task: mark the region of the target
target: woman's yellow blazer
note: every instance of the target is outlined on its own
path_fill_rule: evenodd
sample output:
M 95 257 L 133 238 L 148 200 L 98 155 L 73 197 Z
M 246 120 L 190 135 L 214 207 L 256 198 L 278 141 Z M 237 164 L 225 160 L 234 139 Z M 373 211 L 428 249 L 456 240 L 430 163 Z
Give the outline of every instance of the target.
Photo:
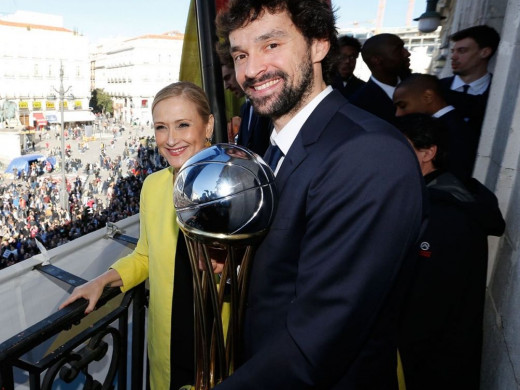
M 148 353 L 150 364 L 150 384 L 152 390 L 169 389 L 170 377 L 170 356 L 171 322 L 175 255 L 179 233 L 173 202 L 173 188 L 174 172 L 173 168 L 169 167 L 148 176 L 143 183 L 140 199 L 140 236 L 135 250 L 129 255 L 119 260 L 112 266 L 121 276 L 123 283 L 121 290 L 125 292 L 149 278 L 150 292 L 148 322 Z

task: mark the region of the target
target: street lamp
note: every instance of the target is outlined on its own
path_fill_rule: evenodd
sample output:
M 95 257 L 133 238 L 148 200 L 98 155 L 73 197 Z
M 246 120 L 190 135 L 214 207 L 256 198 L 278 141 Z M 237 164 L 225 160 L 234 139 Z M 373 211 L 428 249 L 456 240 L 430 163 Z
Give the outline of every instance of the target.
M 438 0 L 427 0 L 427 4 L 426 11 L 419 17 L 413 20 L 419 21 L 418 27 L 419 31 L 426 33 L 435 31 L 439 26 L 442 19 L 446 18 L 440 14 L 436 11 Z
M 65 165 L 65 152 L 64 129 L 64 102 L 65 94 L 70 90 L 70 86 L 64 91 L 63 81 L 64 73 L 63 64 L 60 60 L 60 90 L 55 90 L 59 95 L 61 103 L 61 161 L 62 179 L 60 193 L 60 204 L 63 209 L 68 211 L 68 195 L 66 186 Z

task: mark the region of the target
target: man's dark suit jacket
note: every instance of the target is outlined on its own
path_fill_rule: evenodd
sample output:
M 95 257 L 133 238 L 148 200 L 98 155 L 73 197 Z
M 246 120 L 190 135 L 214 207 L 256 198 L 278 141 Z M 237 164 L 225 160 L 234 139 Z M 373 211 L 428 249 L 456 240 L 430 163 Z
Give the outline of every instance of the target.
M 447 103 L 455 107 L 467 122 L 473 131 L 476 132 L 476 136 L 480 137 L 482 125 L 484 119 L 491 83 L 483 94 L 479 95 L 464 94 L 464 93 L 451 90 L 451 86 L 455 76 L 451 76 L 440 80 L 441 85 L 444 98 L 446 99 Z
M 392 100 L 388 96 L 371 78 L 362 88 L 349 99 L 351 103 L 385 120 L 390 123 L 395 124 L 396 120 L 395 114 L 396 110 Z
M 343 81 L 339 75 L 338 75 L 332 83 L 331 86 L 341 92 L 343 96 L 349 99 L 360 89 L 367 83 L 353 75 L 349 78 L 346 85 L 343 84 Z
M 459 113 L 457 108 L 436 119 L 446 130 L 448 134 L 447 155 L 447 165 L 446 169 L 453 173 L 461 180 L 465 182 L 472 176 L 479 140 L 479 136 L 468 124 Z
M 238 145 L 244 146 L 261 156 L 263 156 L 269 145 L 270 134 L 273 128 L 272 121 L 267 117 L 260 116 L 250 109 L 251 103 L 247 101 L 241 106 L 241 122 L 238 135 L 237 142 Z
M 252 390 L 281 389 L 396 389 L 396 346 L 397 312 L 416 258 L 412 247 L 417 240 L 423 219 L 423 181 L 414 152 L 401 134 L 389 124 L 352 105 L 337 91 L 332 91 L 315 109 L 301 129 L 282 163 L 276 178 L 279 203 L 272 226 L 256 252 L 251 273 L 244 332 L 246 362 L 216 389 Z

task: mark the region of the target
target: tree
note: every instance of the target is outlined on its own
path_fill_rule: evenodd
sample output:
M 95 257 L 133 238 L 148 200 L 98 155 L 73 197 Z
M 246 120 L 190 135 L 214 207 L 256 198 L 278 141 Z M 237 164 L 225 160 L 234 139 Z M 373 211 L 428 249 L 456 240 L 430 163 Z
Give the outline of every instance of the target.
M 113 105 L 112 98 L 106 93 L 105 93 L 103 89 L 95 89 L 92 93 L 91 100 L 90 98 L 89 106 L 92 107 L 94 113 L 103 113 L 101 114 L 109 113 L 113 116 Z

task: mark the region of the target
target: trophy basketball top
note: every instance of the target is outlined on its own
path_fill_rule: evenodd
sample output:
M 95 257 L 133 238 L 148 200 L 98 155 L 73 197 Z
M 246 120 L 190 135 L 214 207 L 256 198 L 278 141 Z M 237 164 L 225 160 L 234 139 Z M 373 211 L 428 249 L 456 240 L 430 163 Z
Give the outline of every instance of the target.
M 267 231 L 273 219 L 277 203 L 273 172 L 261 157 L 244 147 L 228 144 L 216 144 L 199 152 L 186 161 L 177 174 L 174 183 L 174 204 L 179 224 L 184 233 L 202 240 L 226 242 L 250 241 L 263 236 Z

